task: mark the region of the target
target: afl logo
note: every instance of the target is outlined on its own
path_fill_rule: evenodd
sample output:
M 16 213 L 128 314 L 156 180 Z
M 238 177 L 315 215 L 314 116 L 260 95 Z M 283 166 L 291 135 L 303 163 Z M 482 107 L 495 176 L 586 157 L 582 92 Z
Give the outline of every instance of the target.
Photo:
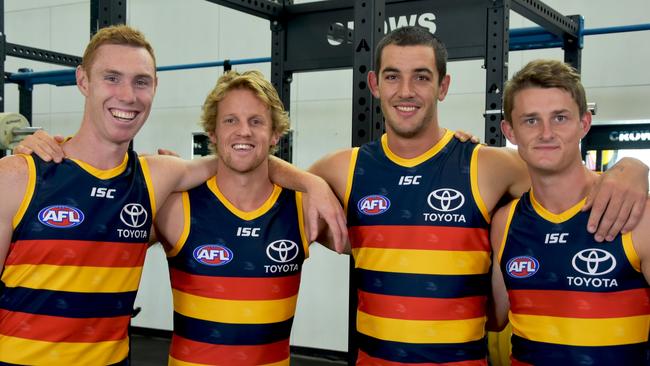
M 464 203 L 464 198 L 463 194 L 458 191 L 454 189 L 448 188 L 442 188 L 431 192 L 427 199 L 429 206 L 433 209 L 437 211 L 444 212 L 451 212 L 456 210 L 460 208 Z
M 220 245 L 216 244 L 208 244 L 196 248 L 193 252 L 193 257 L 200 263 L 210 266 L 219 266 L 224 265 L 230 262 L 233 258 L 233 253 L 230 249 L 225 246 Z
M 525 278 L 533 276 L 539 269 L 539 262 L 535 258 L 528 256 L 520 256 L 512 258 L 508 261 L 506 266 L 507 272 L 510 277 L 517 278 Z
M 366 215 L 377 215 L 381 214 L 385 212 L 389 209 L 390 205 L 390 201 L 387 197 L 380 195 L 369 195 L 362 198 L 358 203 L 357 207 L 360 212 Z
M 604 250 L 595 248 L 582 250 L 573 256 L 572 265 L 575 270 L 583 274 L 593 276 L 603 275 L 611 272 L 616 266 L 616 259 L 612 254 Z
M 81 210 L 70 206 L 60 205 L 53 205 L 42 209 L 39 213 L 38 216 L 39 221 L 45 225 L 55 228 L 71 228 L 80 225 L 84 219 L 84 215 Z
M 298 245 L 294 242 L 289 240 L 278 240 L 269 244 L 266 249 L 266 253 L 269 258 L 274 261 L 278 263 L 286 263 L 291 261 L 297 257 L 299 253 L 299 249 Z

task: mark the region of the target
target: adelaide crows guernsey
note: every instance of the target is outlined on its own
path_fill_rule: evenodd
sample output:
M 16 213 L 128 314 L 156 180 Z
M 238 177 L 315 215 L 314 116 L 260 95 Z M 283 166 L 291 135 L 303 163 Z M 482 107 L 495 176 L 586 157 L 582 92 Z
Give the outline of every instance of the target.
M 106 365 L 124 362 L 128 355 L 128 327 L 144 261 L 154 208 L 153 192 L 146 162 L 130 151 L 120 166 L 103 172 L 79 161 L 65 159 L 61 164 L 47 163 L 37 157 L 25 156 L 29 169 L 28 187 L 20 209 L 14 220 L 14 229 L 10 247 L 1 279 L 5 287 L 0 294 L 0 364 L 37 365 Z
M 640 261 L 633 247 L 631 234 L 618 235 L 611 243 L 598 243 L 586 229 L 589 213 L 580 211 L 584 204 L 584 200 L 561 214 L 553 214 L 539 204 L 531 191 L 512 204 L 499 258 L 499 265 L 502 270 L 510 301 L 509 319 L 512 325 L 513 365 L 648 365 L 648 334 L 650 330 L 650 289 L 640 270 Z
M 214 176 L 204 184 L 183 194 L 184 220 L 185 226 L 183 234 L 173 250 L 168 253 L 174 304 L 174 331 L 170 352 L 169 365 L 236 365 L 240 366 L 263 365 L 289 365 L 289 338 L 298 294 L 302 264 L 308 254 L 308 244 L 304 231 L 301 194 L 275 186 L 272 194 L 260 208 L 251 212 L 243 212 L 231 204 L 219 190 Z
M 486 297 L 489 290 L 490 246 L 488 240 L 488 213 L 478 192 L 477 179 L 477 154 L 479 145 L 458 142 L 448 130 L 442 139 L 427 152 L 413 159 L 401 159 L 388 149 L 386 134 L 379 142 L 373 142 L 353 150 L 345 202 L 350 236 L 355 263 L 354 277 L 358 291 L 357 328 L 359 349 L 357 365 L 392 365 L 449 363 L 460 362 L 464 365 L 486 365 L 486 346 L 484 335 Z

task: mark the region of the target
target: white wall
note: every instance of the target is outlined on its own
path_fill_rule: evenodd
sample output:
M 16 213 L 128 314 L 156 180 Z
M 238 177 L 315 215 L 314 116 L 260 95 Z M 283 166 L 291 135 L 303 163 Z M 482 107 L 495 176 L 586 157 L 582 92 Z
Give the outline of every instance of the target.
M 268 22 L 200 0 L 128 0 L 127 21 L 146 34 L 156 50 L 158 66 L 219 60 L 270 56 L 270 34 Z M 650 119 L 650 73 L 646 70 L 650 57 L 650 31 L 586 37 L 582 70 L 589 101 L 597 102 L 599 107 L 596 121 Z M 352 76 L 349 70 L 297 74 L 292 85 L 291 117 L 294 130 L 294 163 L 304 168 L 328 151 L 349 146 L 351 135 L 350 125 Z M 334 255 L 313 244 L 310 258 L 305 266 L 292 341 L 296 345 L 343 351 L 347 350 L 347 288 L 348 278 L 347 257 Z M 134 143 L 138 151 L 153 151 L 160 146 L 174 149 L 188 159 L 191 154 L 191 132 L 199 130 L 197 123 L 203 99 L 221 73 L 222 68 L 159 72 L 160 82 L 152 114 Z M 89 1 L 57 0 L 5 0 L 5 28 L 8 42 L 80 55 L 88 39 L 89 23 Z M 452 78 L 450 93 L 440 107 L 441 123 L 453 129 L 464 129 L 482 137 L 485 76 L 481 61 L 452 62 L 448 67 Z M 150 250 L 137 303 L 144 310 L 134 321 L 135 325 L 161 329 L 171 329 L 171 298 L 164 254 L 158 245 Z M 630 0 L 620 3 L 603 0 L 546 0 L 548 4 L 564 14 L 583 14 L 587 28 L 646 23 L 650 23 L 650 0 Z M 77 129 L 84 101 L 74 86 L 60 88 L 41 85 L 34 88 L 34 125 L 46 127 L 51 132 L 69 135 Z M 510 53 L 510 75 L 531 59 L 542 57 L 562 58 L 561 50 L 554 49 Z M 37 71 L 53 70 L 61 67 L 8 57 L 5 70 L 14 71 L 21 67 L 30 67 Z M 5 111 L 18 111 L 16 87 L 7 85 Z M 511 28 L 534 26 L 512 12 Z M 270 64 L 238 66 L 239 70 L 257 68 L 270 76 Z

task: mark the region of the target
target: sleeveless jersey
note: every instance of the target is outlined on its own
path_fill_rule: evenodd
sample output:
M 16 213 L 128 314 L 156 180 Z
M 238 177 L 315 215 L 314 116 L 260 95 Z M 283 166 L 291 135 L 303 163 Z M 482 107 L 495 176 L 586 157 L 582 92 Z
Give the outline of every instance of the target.
M 174 249 L 168 253 L 174 304 L 174 331 L 170 352 L 169 365 L 236 365 L 240 366 L 261 365 L 289 365 L 289 338 L 298 294 L 302 263 L 308 255 L 308 244 L 304 231 L 301 194 L 275 186 L 272 195 L 260 208 L 251 212 L 240 211 L 227 200 L 219 190 L 214 177 L 202 185 L 182 194 L 185 219 L 184 233 Z
M 580 212 L 585 200 L 561 214 L 553 214 L 542 207 L 530 192 L 525 194 L 511 206 L 499 260 L 510 301 L 509 317 L 512 327 L 513 365 L 648 365 L 648 334 L 650 330 L 650 289 L 640 270 L 640 261 L 633 247 L 631 234 L 618 235 L 612 243 L 598 243 L 586 229 L 589 212 Z
M 100 171 L 82 162 L 65 159 L 61 164 L 47 163 L 37 157 L 25 156 L 29 169 L 28 187 L 20 209 L 14 220 L 14 230 L 1 279 L 5 287 L 0 294 L 0 364 L 37 365 L 105 365 L 125 362 L 129 350 L 128 327 L 139 283 L 155 206 L 147 164 L 130 151 L 121 165 L 111 170 Z
M 458 142 L 448 130 L 441 141 L 421 156 L 411 159 L 401 159 L 388 149 L 386 134 L 379 142 L 372 142 L 352 151 L 345 203 L 355 268 L 353 275 L 358 290 L 357 333 L 359 344 L 358 365 L 430 365 L 451 362 L 455 365 L 486 365 L 486 346 L 484 328 L 486 319 L 485 306 L 489 289 L 490 247 L 488 240 L 488 214 L 478 192 L 477 177 L 477 154 L 479 145 Z

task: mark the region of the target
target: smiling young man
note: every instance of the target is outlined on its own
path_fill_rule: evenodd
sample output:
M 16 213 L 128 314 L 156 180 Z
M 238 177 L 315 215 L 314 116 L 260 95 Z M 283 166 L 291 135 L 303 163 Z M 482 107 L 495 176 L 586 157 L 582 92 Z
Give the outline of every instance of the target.
M 169 359 L 169 365 L 289 365 L 289 339 L 297 298 L 303 261 L 307 258 L 309 241 L 304 225 L 302 194 L 273 185 L 268 176 L 268 157 L 289 127 L 288 117 L 273 86 L 258 71 L 248 71 L 241 74 L 231 71 L 222 76 L 204 102 L 202 123 L 219 158 L 218 173 L 202 185 L 187 192 L 173 194 L 160 211 L 155 225 L 168 254 L 174 303 L 174 330 Z
M 192 188 L 215 174 L 217 167 L 216 158 L 200 159 L 190 162 L 167 156 L 139 157 L 127 147 L 149 115 L 157 84 L 155 57 L 151 46 L 141 33 L 127 26 L 113 26 L 101 30 L 90 40 L 76 74 L 78 88 L 86 99 L 79 131 L 61 146 L 66 157 L 60 165 L 45 161 L 35 156 L 10 156 L 0 160 L 0 263 L 2 287 L 0 291 L 0 364 L 23 365 L 63 365 L 84 364 L 91 365 L 128 364 L 129 343 L 127 329 L 141 274 L 151 226 L 157 210 L 172 192 Z M 327 185 L 323 182 L 324 189 L 313 198 L 327 197 Z M 291 180 L 292 173 L 285 176 L 284 169 L 275 169 L 279 176 Z M 335 213 L 338 206 L 323 204 Z
M 585 228 L 589 213 L 581 211 L 588 193 L 599 177 L 583 165 L 578 144 L 591 127 L 591 115 L 587 108 L 585 92 L 577 72 L 560 61 L 537 60 L 529 63 L 509 81 L 504 94 L 505 119 L 502 123 L 502 130 L 509 140 L 518 147 L 519 154 L 527 164 L 532 183 L 531 191 L 495 212 L 491 230 L 492 245 L 494 249 L 493 285 L 498 325 L 504 326 L 509 318 L 512 325 L 512 365 L 645 365 L 650 362 L 648 336 L 650 328 L 650 210 L 647 205 L 639 225 L 630 232 L 616 236 L 608 245 L 599 245 Z
M 368 74 L 368 84 L 376 98 L 380 99 L 387 132 L 380 140 L 355 148 L 336 152 L 315 163 L 311 170 L 325 179 L 343 203 L 346 210 L 355 268 L 352 276 L 358 289 L 357 328 L 359 349 L 357 365 L 452 364 L 487 365 L 485 340 L 486 304 L 489 292 L 491 252 L 487 231 L 491 215 L 504 195 L 517 197 L 527 190 L 530 184 L 524 164 L 514 150 L 482 146 L 453 139 L 451 132 L 441 127 L 438 120 L 438 103 L 446 98 L 451 78 L 446 72 L 447 53 L 440 41 L 423 28 L 403 27 L 388 33 L 377 46 L 375 69 Z M 621 184 L 613 190 L 619 192 L 635 191 L 624 200 L 612 200 L 596 234 L 604 238 L 621 229 L 632 210 L 631 226 L 637 218 L 647 193 L 647 167 L 637 162 L 626 162 L 625 170 L 633 172 L 632 176 L 623 176 L 621 167 L 611 170 L 606 185 Z M 598 223 L 603 207 L 592 210 L 592 220 Z M 612 193 L 605 190 L 598 196 L 606 201 Z

